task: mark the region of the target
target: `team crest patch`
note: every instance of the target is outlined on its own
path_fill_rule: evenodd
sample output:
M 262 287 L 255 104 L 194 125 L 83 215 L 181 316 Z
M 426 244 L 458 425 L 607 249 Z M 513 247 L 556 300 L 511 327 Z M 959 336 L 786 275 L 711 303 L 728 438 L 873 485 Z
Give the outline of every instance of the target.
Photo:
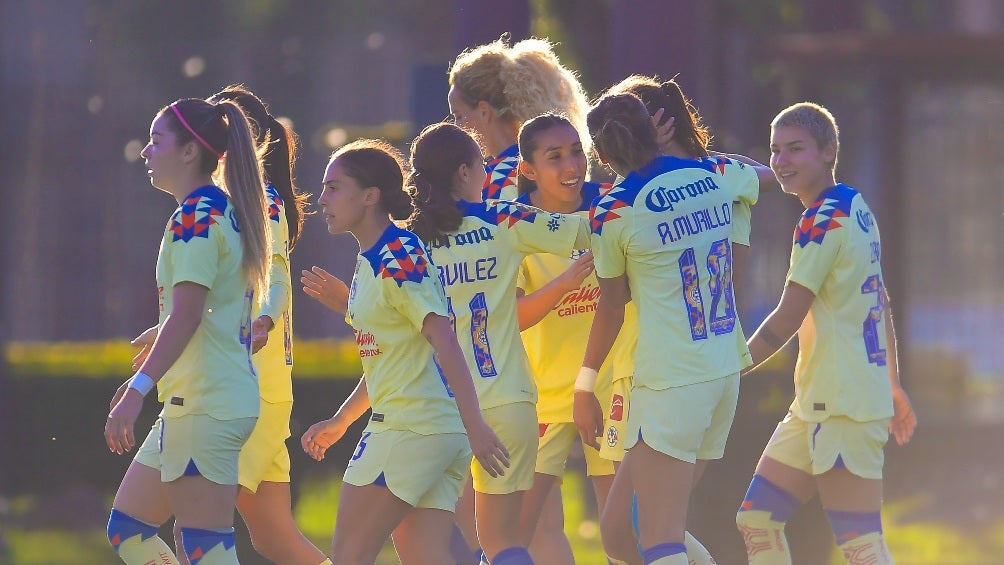
M 279 222 L 280 218 L 280 210 L 284 203 L 281 197 L 278 193 L 275 188 L 269 185 L 266 190 L 266 198 L 268 206 L 268 216 L 272 221 Z
M 223 216 L 228 204 L 226 197 L 222 192 L 217 190 L 200 190 L 190 196 L 182 202 L 171 221 L 170 230 L 173 234 L 173 241 L 179 241 L 188 242 L 196 237 L 208 238 L 209 229 L 213 225 L 218 223 L 218 218 Z
M 606 445 L 611 448 L 613 448 L 617 446 L 619 442 L 619 435 L 616 428 L 614 426 L 610 426 L 607 431 L 606 436 Z
M 502 155 L 488 162 L 486 168 L 488 172 L 483 189 L 483 195 L 484 199 L 500 199 L 504 189 L 515 186 L 518 168 L 518 156 L 508 155 Z
M 839 219 L 849 217 L 853 198 L 853 194 L 849 195 L 839 190 L 827 191 L 827 195 L 821 198 L 805 211 L 795 231 L 793 242 L 804 248 L 811 242 L 822 243 L 826 233 L 843 227 Z
M 595 204 L 590 210 L 590 225 L 592 233 L 600 235 L 603 227 L 605 223 L 622 217 L 618 211 L 631 205 L 624 197 L 626 192 L 622 187 L 615 186 L 605 192 L 601 192 L 601 196 L 597 200 Z
M 424 277 L 429 276 L 429 262 L 424 250 L 418 243 L 417 239 L 404 237 L 396 237 L 387 243 L 380 251 L 380 265 L 378 273 L 382 278 L 391 278 L 395 280 L 400 288 L 405 281 L 420 282 Z

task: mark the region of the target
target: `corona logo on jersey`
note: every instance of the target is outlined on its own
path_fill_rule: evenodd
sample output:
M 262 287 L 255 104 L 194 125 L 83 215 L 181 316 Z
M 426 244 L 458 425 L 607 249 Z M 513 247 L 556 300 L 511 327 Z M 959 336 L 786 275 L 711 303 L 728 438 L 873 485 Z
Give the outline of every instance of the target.
M 650 192 L 646 198 L 646 206 L 654 212 L 673 211 L 675 204 L 688 198 L 694 198 L 720 188 L 711 176 L 707 177 L 685 185 L 674 188 L 668 189 L 664 187 L 660 187 Z

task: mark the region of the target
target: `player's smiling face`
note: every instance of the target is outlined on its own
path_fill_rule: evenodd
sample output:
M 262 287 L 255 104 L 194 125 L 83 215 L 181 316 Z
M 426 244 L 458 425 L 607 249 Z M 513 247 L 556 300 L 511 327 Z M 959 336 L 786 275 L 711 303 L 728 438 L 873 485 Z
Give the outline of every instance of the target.
M 334 159 L 329 164 L 325 172 L 322 190 L 317 202 L 321 207 L 321 214 L 327 225 L 329 233 L 334 234 L 351 231 L 359 224 L 366 212 L 366 206 L 364 200 L 367 189 L 360 186 L 357 180 L 350 176 L 338 160 Z
M 537 133 L 532 141 L 535 146 L 530 156 L 520 165 L 522 174 L 538 184 L 538 203 L 545 206 L 549 211 L 571 212 L 578 208 L 581 201 L 581 192 L 587 168 L 587 161 L 578 132 L 570 125 L 557 125 Z
M 140 154 L 143 159 L 152 185 L 171 194 L 182 166 L 181 149 L 178 145 L 177 136 L 168 126 L 168 118 L 162 113 L 157 116 L 151 124 L 149 141 Z
M 822 149 L 807 129 L 797 126 L 780 126 L 772 129 L 770 145 L 771 154 L 770 165 L 781 186 L 783 191 L 797 196 L 804 200 L 814 200 L 819 193 L 833 184 L 833 177 L 830 164 L 835 161 L 835 149 L 830 146 Z

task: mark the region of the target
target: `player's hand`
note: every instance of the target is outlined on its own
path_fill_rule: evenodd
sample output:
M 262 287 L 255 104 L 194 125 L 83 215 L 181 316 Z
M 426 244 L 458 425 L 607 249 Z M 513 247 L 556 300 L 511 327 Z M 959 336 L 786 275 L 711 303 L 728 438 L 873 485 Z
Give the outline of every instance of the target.
M 318 266 L 314 266 L 309 270 L 301 270 L 301 280 L 304 293 L 319 301 L 323 305 L 337 313 L 344 314 L 347 308 L 349 289 L 345 282 Z
M 318 461 L 323 460 L 327 449 L 341 439 L 346 432 L 347 426 L 341 423 L 334 417 L 314 424 L 301 436 L 301 445 L 307 455 Z
M 261 315 L 252 322 L 252 353 L 256 353 L 267 344 L 268 338 L 268 334 L 275 325 L 273 320 L 268 315 Z
M 664 124 L 660 125 L 660 121 L 664 115 L 665 109 L 660 108 L 651 118 L 652 124 L 655 129 L 656 135 L 656 143 L 662 153 L 669 153 L 671 149 L 670 144 L 673 139 L 675 131 L 674 122 L 675 124 L 675 117 L 670 117 Z
M 574 391 L 573 411 L 573 418 L 583 444 L 599 450 L 600 446 L 597 440 L 603 433 L 603 416 L 601 407 L 595 393 L 589 391 L 578 390 Z
M 141 347 L 141 351 L 133 358 L 132 365 L 133 371 L 138 370 L 149 354 L 157 337 L 159 328 L 158 326 L 153 326 L 145 331 L 130 342 L 131 345 Z
M 134 424 L 142 408 L 144 398 L 136 390 L 127 388 L 111 410 L 106 420 L 104 432 L 106 443 L 112 452 L 120 455 L 131 450 L 135 443 L 135 437 L 133 431 Z
M 566 294 L 579 288 L 582 282 L 594 269 L 594 259 L 591 251 L 587 251 L 579 257 L 560 275 L 556 278 Z
M 124 381 L 118 388 L 114 394 L 109 404 L 109 410 L 111 411 L 120 400 L 127 390 L 132 379 L 130 378 Z
M 905 390 L 900 386 L 894 386 L 893 391 L 894 415 L 889 424 L 889 430 L 895 439 L 898 445 L 904 445 L 909 442 L 917 425 L 917 418 L 912 406 L 911 402 Z
M 493 477 L 503 476 L 506 468 L 510 466 L 509 452 L 494 432 L 482 418 L 473 425 L 467 427 L 467 434 L 474 456 L 485 470 Z

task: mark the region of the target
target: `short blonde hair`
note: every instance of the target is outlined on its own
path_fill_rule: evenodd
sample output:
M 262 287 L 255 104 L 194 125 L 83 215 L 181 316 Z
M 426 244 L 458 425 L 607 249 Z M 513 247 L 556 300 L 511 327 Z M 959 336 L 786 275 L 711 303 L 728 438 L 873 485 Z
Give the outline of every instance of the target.
M 499 40 L 464 51 L 456 58 L 449 71 L 449 82 L 467 104 L 473 107 L 483 100 L 493 108 L 500 118 L 520 125 L 527 120 L 546 113 L 559 113 L 567 115 L 586 143 L 588 139 L 585 117 L 589 107 L 585 93 L 575 73 L 561 64 L 548 41 L 534 38 L 520 41 L 510 47 L 505 36 Z
M 835 119 L 831 112 L 823 106 L 810 102 L 802 102 L 790 106 L 778 113 L 771 123 L 771 130 L 780 127 L 799 127 L 805 129 L 817 143 L 821 150 L 831 145 L 835 150 L 834 160 L 829 165 L 832 172 L 835 168 L 839 151 L 839 129 Z

